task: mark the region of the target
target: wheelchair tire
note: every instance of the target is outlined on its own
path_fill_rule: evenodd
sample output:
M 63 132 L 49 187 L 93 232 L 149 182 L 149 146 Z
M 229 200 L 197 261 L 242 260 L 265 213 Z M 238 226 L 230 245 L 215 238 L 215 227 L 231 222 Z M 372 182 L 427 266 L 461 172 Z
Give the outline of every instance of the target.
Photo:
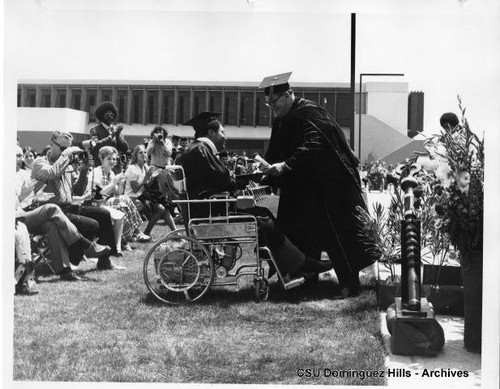
M 268 280 L 264 278 L 260 279 L 258 279 L 254 280 L 255 286 L 255 299 L 258 303 L 259 302 L 267 301 L 269 296 L 269 289 L 270 289 Z
M 160 301 L 171 304 L 179 304 L 193 302 L 200 299 L 208 290 L 213 281 L 214 273 L 214 265 L 209 253 L 205 247 L 193 237 L 180 234 L 174 231 L 154 244 L 144 259 L 143 270 L 144 281 L 150 293 Z

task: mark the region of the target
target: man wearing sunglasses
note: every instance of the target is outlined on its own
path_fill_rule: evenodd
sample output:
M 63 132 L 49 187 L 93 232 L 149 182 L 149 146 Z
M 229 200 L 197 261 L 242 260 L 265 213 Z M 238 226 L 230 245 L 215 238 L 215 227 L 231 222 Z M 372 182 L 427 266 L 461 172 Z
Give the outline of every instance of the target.
M 322 251 L 326 251 L 334 266 L 340 285 L 337 298 L 356 296 L 360 288 L 359 271 L 377 260 L 370 253 L 370 245 L 359 241 L 357 234 L 361 227 L 355 215 L 357 206 L 367 209 L 362 197 L 359 174 L 357 168 L 359 161 L 350 148 L 342 130 L 326 110 L 315 103 L 296 96 L 288 82 L 291 72 L 264 78 L 259 88 L 264 90 L 266 104 L 273 110 L 274 118 L 269 146 L 265 158 L 271 165 L 263 169 L 264 173 L 274 179 L 274 183 L 281 188 L 277 220 L 285 235 L 302 251 L 314 259 L 319 259 Z M 310 277 L 310 284 L 314 286 L 318 277 Z
M 120 157 L 128 151 L 129 146 L 122 133 L 124 126 L 115 124 L 115 122 L 118 118 L 118 110 L 115 104 L 110 101 L 106 101 L 97 106 L 95 111 L 95 115 L 99 122 L 99 124 L 90 130 L 91 139 L 96 143 L 92 150 L 94 162 L 96 167 L 101 165 L 101 162 L 98 156 L 100 149 L 105 146 L 110 146 L 116 148 L 120 154 Z M 119 158 L 113 170 L 117 174 L 122 173 L 122 167 L 124 164 L 121 158 Z
M 34 188 L 35 194 L 45 185 L 45 192 L 54 193 L 53 198 L 49 201 L 58 205 L 86 239 L 93 240 L 97 232 L 100 244 L 111 247 L 116 247 L 116 243 L 114 238 L 110 213 L 105 208 L 92 206 L 81 205 L 88 197 L 75 195 L 75 187 L 85 188 L 87 183 L 87 175 L 85 171 L 81 171 L 77 179 L 75 179 L 74 172 L 68 168 L 71 164 L 75 154 L 82 152 L 80 148 L 72 146 L 72 134 L 65 132 L 55 131 L 51 137 L 51 148 L 48 154 L 35 160 L 32 171 L 32 179 L 37 180 Z M 121 270 L 126 268 L 112 264 L 107 254 L 100 257 L 97 263 L 97 268 L 104 270 Z M 71 258 L 72 263 L 76 265 L 75 260 Z M 96 222 L 99 224 L 96 232 Z

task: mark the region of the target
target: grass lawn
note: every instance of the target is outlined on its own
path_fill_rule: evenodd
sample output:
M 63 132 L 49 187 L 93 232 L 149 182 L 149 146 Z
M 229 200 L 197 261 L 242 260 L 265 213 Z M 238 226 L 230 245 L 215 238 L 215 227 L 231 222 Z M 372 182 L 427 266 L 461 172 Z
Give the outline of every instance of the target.
M 142 260 L 153 243 L 137 244 L 137 249 L 115 261 L 128 267 L 127 271 L 96 271 L 94 262 L 88 261 L 81 264 L 79 272 L 88 277 L 89 281 L 72 283 L 59 281 L 57 276 L 42 276 L 39 281 L 39 294 L 35 296 L 14 296 L 14 380 L 33 381 L 155 382 L 323 384 L 336 385 L 385 385 L 384 378 L 358 378 L 344 372 L 344 377 L 333 377 L 333 371 L 376 371 L 384 369 L 385 351 L 382 342 L 374 289 L 367 284 L 358 298 L 344 300 L 332 300 L 335 284 L 331 279 L 321 280 L 317 289 L 307 290 L 299 288 L 286 291 L 272 278 L 269 302 L 254 302 L 252 278 L 248 277 L 237 288 L 211 289 L 199 302 L 181 306 L 169 306 L 159 303 L 148 294 L 142 278 Z M 166 226 L 156 226 L 152 236 L 158 240 L 169 230 Z M 315 377 L 300 377 L 297 369 L 310 369 Z

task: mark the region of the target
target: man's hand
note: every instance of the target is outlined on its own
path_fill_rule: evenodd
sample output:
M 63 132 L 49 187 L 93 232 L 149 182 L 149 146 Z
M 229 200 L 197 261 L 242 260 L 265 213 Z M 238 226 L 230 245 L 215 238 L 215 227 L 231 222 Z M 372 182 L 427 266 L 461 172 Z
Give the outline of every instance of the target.
M 115 127 L 111 127 L 112 129 L 112 136 L 117 137 L 119 137 L 123 129 L 123 127 L 122 125 L 118 125 Z
M 53 193 L 48 193 L 44 192 L 44 190 L 46 186 L 46 184 L 45 184 L 37 191 L 33 200 L 33 202 L 36 202 L 43 203 L 48 201 L 56 195 Z
M 76 146 L 71 146 L 67 148 L 61 153 L 61 154 L 66 157 L 69 157 L 76 153 L 82 152 L 84 151 L 80 148 Z
M 291 168 L 284 162 L 279 162 L 281 163 L 276 163 L 262 169 L 262 171 L 265 175 L 274 176 L 280 176 L 284 173 L 291 170 Z

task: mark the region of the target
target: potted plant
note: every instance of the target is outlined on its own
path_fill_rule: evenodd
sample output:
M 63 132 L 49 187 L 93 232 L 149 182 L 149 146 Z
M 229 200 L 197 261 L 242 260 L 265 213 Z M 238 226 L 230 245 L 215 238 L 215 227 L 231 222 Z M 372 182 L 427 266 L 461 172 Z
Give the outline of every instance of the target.
M 420 184 L 417 188 L 421 225 L 421 256 L 422 264 L 421 295 L 426 297 L 433 305 L 435 313 L 442 314 L 463 316 L 463 289 L 459 264 L 456 260 L 456 254 L 450 242 L 450 235 L 441 228 L 442 221 L 436 211 L 436 207 L 442 196 L 443 188 L 440 181 L 433 173 L 429 174 L 424 169 L 419 177 Z
M 396 198 L 387 213 L 383 205 L 377 202 L 373 204 L 372 215 L 360 206 L 355 214 L 363 227 L 360 233 L 360 240 L 370 243 L 369 247 L 373 250 L 373 255 L 381 259 L 377 262 L 377 283 L 376 287 L 377 295 L 377 306 L 381 309 L 387 309 L 394 301 L 394 297 L 400 295 L 400 275 L 399 266 L 401 255 L 400 233 L 391 230 L 400 228 L 396 222 L 397 212 Z
M 446 129 L 428 139 L 425 144 L 431 155 L 449 166 L 450 179 L 443 183 L 444 189 L 434 207 L 437 216 L 436 223 L 442 232 L 449 235 L 451 243 L 458 248 L 464 288 L 464 344 L 466 349 L 473 352 L 481 352 L 482 294 L 483 236 L 484 176 L 484 141 L 472 132 L 465 116 L 465 108 L 462 108 L 460 97 L 458 97 L 459 107 L 462 114 L 461 122 L 453 128 Z

